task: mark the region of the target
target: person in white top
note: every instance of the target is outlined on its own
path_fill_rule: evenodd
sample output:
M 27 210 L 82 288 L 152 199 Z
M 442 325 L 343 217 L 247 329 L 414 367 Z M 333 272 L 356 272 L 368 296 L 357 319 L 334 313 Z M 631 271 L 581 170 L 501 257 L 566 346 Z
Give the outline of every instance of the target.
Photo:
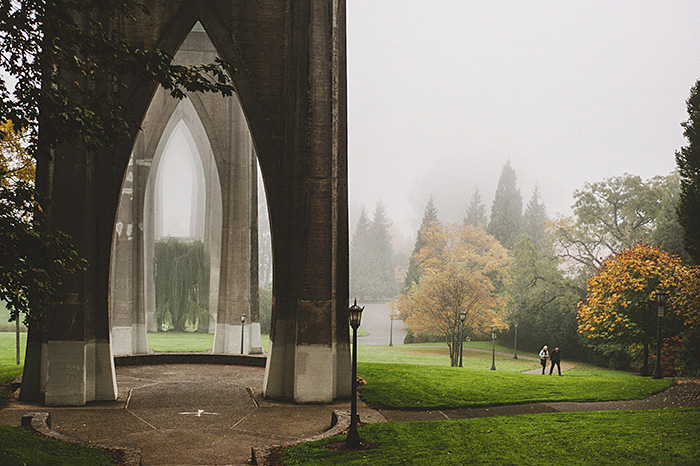
M 542 349 L 539 354 L 540 361 L 542 368 L 542 375 L 546 374 L 545 373 L 545 369 L 547 364 L 547 359 L 549 356 L 548 348 L 546 344 Z

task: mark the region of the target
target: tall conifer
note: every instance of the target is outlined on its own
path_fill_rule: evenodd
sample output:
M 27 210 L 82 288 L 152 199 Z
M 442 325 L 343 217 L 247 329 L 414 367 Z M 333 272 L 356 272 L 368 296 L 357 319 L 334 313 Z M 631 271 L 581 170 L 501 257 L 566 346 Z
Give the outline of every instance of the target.
M 467 225 L 477 226 L 485 229 L 487 224 L 486 207 L 481 198 L 478 188 L 475 189 L 469 206 L 467 209 L 466 216 L 463 222 Z
M 681 179 L 681 189 L 680 198 L 677 208 L 678 220 L 684 231 L 683 237 L 685 248 L 696 264 L 700 264 L 700 79 L 691 90 L 690 96 L 686 103 L 689 119 L 682 124 L 688 144 L 676 152 L 676 161 Z
M 535 185 L 532 196 L 525 210 L 523 217 L 523 232 L 529 237 L 531 241 L 536 247 L 541 248 L 545 246 L 547 241 L 546 234 L 546 229 L 545 222 L 547 218 L 546 209 L 544 204 L 540 202 L 540 198 L 539 188 Z
M 488 227 L 488 232 L 492 235 L 506 248 L 512 249 L 515 243 L 520 239 L 522 232 L 522 197 L 517 185 L 517 176 L 509 161 L 504 166 L 500 176 L 491 211 L 490 221 Z
M 424 232 L 429 228 L 439 222 L 438 217 L 438 212 L 434 205 L 432 198 L 427 203 L 421 223 L 418 231 L 414 248 L 409 260 L 409 264 L 404 283 L 404 291 L 410 288 L 413 284 L 417 284 L 419 281 L 422 274 L 415 258 L 420 249 L 425 246 Z

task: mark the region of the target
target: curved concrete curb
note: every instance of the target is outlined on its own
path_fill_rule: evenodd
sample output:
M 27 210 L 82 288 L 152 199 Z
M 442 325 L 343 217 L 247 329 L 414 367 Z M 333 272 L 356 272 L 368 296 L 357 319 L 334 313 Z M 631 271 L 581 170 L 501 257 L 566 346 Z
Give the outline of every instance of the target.
M 319 440 L 337 435 L 347 430 L 350 425 L 350 411 L 341 410 L 334 410 L 331 416 L 331 425 L 330 429 L 320 434 L 311 437 L 277 445 L 270 445 L 259 447 L 253 447 L 251 450 L 251 457 L 250 462 L 255 465 L 262 466 L 269 465 L 272 453 L 278 449 L 281 448 L 308 442 Z
M 141 465 L 141 450 L 126 447 L 110 446 L 98 444 L 87 443 L 54 431 L 51 427 L 51 417 L 49 412 L 35 412 L 22 415 L 21 426 L 39 435 L 66 443 L 78 444 L 103 449 L 108 451 L 114 460 L 115 456 L 119 458 L 120 462 L 118 464 L 125 466 L 137 466 Z
M 154 353 L 133 355 L 117 356 L 114 357 L 114 362 L 116 366 L 148 365 L 169 364 L 211 364 L 236 365 L 258 367 L 265 367 L 267 359 L 267 355 L 240 355 L 213 353 L 183 353 L 170 352 L 166 353 Z

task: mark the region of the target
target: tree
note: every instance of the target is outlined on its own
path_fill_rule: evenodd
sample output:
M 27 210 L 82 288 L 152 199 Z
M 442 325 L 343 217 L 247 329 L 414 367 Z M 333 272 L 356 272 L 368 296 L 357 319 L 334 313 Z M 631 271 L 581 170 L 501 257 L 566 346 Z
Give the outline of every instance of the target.
M 700 213 L 700 80 L 695 83 L 686 102 L 689 118 L 682 125 L 688 144 L 676 152 L 675 156 L 681 180 L 681 191 L 677 210 L 678 220 L 684 231 L 683 237 L 685 248 L 696 264 L 700 264 Z
M 655 177 L 645 182 L 638 176 L 626 174 L 622 176 L 611 177 L 597 183 L 585 183 L 583 189 L 574 191 L 574 218 L 560 218 L 552 223 L 556 242 L 556 248 L 561 256 L 579 265 L 587 275 L 593 275 L 597 273 L 606 257 L 624 249 L 630 248 L 640 241 L 648 242 L 653 232 L 662 194 L 663 177 Z
M 526 208 L 523 218 L 523 233 L 528 236 L 533 244 L 539 248 L 549 244 L 546 228 L 547 215 L 545 205 L 539 201 L 539 188 L 535 185 L 532 196 Z
M 487 328 L 492 324 L 504 326 L 504 311 L 507 298 L 501 291 L 509 275 L 509 260 L 507 251 L 492 237 L 479 228 L 468 225 L 448 225 L 437 224 L 424 231 L 425 245 L 416 256 L 417 263 L 421 271 L 421 279 L 398 298 L 393 305 L 406 320 L 407 324 L 414 333 L 429 333 L 443 336 L 450 351 L 451 365 L 456 366 L 458 362 L 458 351 L 460 340 L 460 312 L 465 312 L 465 335 L 484 336 L 488 332 Z
M 234 92 L 226 65 L 220 62 L 187 67 L 173 64 L 171 55 L 159 50 L 144 50 L 113 38 L 108 27 L 119 21 L 132 22 L 139 16 L 149 14 L 147 8 L 137 0 L 122 0 L 107 2 L 97 2 L 90 0 L 28 0 L 20 2 L 3 2 L 0 12 L 0 96 L 4 104 L 0 107 L 0 120 L 11 120 L 18 130 L 28 129 L 28 151 L 34 156 L 38 139 L 39 106 L 41 107 L 43 155 L 48 157 L 51 149 L 59 149 L 64 141 L 80 141 L 90 149 L 97 149 L 111 145 L 126 134 L 133 134 L 140 122 L 123 118 L 122 103 L 127 79 L 115 81 L 115 76 L 149 80 L 160 84 L 176 98 L 184 98 L 187 92 L 218 92 L 229 96 Z
M 684 266 L 679 258 L 659 249 L 640 243 L 605 260 L 599 273 L 589 281 L 587 298 L 578 307 L 579 331 L 590 340 L 592 345 L 607 345 L 608 351 L 615 351 L 621 348 L 632 353 L 638 347 L 644 348 L 643 367 L 648 368 L 649 346 L 655 344 L 657 331 L 656 300 L 655 291 L 662 290 L 669 294 L 666 317 L 664 321 L 664 338 L 679 335 L 685 326 L 693 325 L 698 322 L 698 299 L 694 294 L 698 289 L 698 269 Z
M 463 222 L 468 225 L 477 226 L 485 229 L 487 225 L 486 208 L 482 200 L 478 189 L 475 189 L 471 200 L 466 212 L 466 216 Z
M 434 205 L 432 198 L 427 203 L 422 220 L 417 233 L 415 245 L 409 261 L 408 269 L 405 278 L 403 292 L 409 290 L 411 286 L 418 283 L 421 277 L 421 271 L 416 257 L 420 251 L 425 245 L 425 235 L 428 230 L 438 223 L 438 212 Z
M 518 323 L 518 347 L 531 351 L 538 351 L 545 344 L 553 345 L 557 344 L 569 354 L 580 354 L 584 347 L 577 332 L 577 312 L 576 303 L 584 297 L 578 291 L 574 280 L 564 274 L 560 268 L 560 261 L 549 248 L 536 245 L 529 236 L 519 241 L 512 250 L 513 264 L 510 284 L 508 288 L 510 299 L 508 307 L 510 323 Z
M 0 6 L 0 121 L 5 122 L 0 130 L 3 154 L 21 148 L 28 158 L 47 160 L 78 145 L 100 156 L 101 148 L 113 146 L 120 140 L 135 134 L 141 122 L 125 118 L 123 106 L 127 82 L 151 81 L 160 84 L 176 98 L 184 98 L 187 92 L 215 92 L 231 96 L 234 90 L 227 65 L 218 60 L 214 63 L 187 67 L 173 64 L 171 55 L 159 50 L 144 50 L 114 39 L 108 27 L 118 22 L 127 23 L 149 12 L 138 0 L 99 2 L 91 0 L 27 0 L 23 1 L 3 1 Z M 8 301 L 13 319 L 25 312 L 25 322 L 38 322 L 46 301 L 59 301 L 56 291 L 64 272 L 84 267 L 86 263 L 79 259 L 67 236 L 61 233 L 51 235 L 44 232 L 47 186 L 33 186 L 25 181 L 3 186 L 0 195 L 2 250 L 0 259 L 0 292 Z M 17 145 L 12 128 L 21 136 Z M 42 127 L 39 145 L 39 120 Z M 115 76 L 126 78 L 116 82 Z
M 370 224 L 365 209 L 363 208 L 355 228 L 355 232 L 351 241 L 350 256 L 350 288 L 351 296 L 368 296 L 370 286 L 370 276 L 368 272 L 370 265 L 369 230 Z
M 492 206 L 490 220 L 487 231 L 499 241 L 506 249 L 511 249 L 520 238 L 522 233 L 522 197 L 517 186 L 517 176 L 515 172 L 508 161 L 504 166 L 500 175 L 498 185 Z
M 391 224 L 384 206 L 382 202 L 378 202 L 373 213 L 373 219 L 368 228 L 368 250 L 370 255 L 369 268 L 364 272 L 368 275 L 369 281 L 368 285 L 369 295 L 376 299 L 391 298 L 395 296 L 397 288 L 394 273 L 392 240 L 389 231 Z
M 71 273 L 85 266 L 85 262 L 79 258 L 68 237 L 62 234 L 51 235 L 41 230 L 46 218 L 43 206 L 47 204 L 46 200 L 33 189 L 34 162 L 25 149 L 22 134 L 14 129 L 12 123 L 6 122 L 0 125 L 0 219 L 0 300 L 4 301 L 10 313 L 10 321 L 18 319 L 23 312 L 25 325 L 39 321 L 44 312 L 46 302 L 62 302 L 57 290 L 64 273 Z M 44 299 L 35 299 L 41 294 Z
M 665 177 L 661 185 L 661 193 L 655 227 L 650 239 L 650 245 L 654 246 L 673 254 L 678 255 L 682 259 L 684 263 L 692 263 L 692 259 L 685 249 L 683 238 L 683 229 L 679 223 L 676 211 L 679 202 L 680 190 L 680 177 L 676 171 Z
M 156 243 L 155 248 L 155 279 L 156 301 L 156 318 L 159 329 L 164 323 L 179 331 L 185 331 L 187 327 L 197 325 L 200 320 L 209 319 L 210 315 L 207 309 L 209 298 L 210 269 L 204 253 L 203 243 L 199 241 L 186 242 L 171 237 Z

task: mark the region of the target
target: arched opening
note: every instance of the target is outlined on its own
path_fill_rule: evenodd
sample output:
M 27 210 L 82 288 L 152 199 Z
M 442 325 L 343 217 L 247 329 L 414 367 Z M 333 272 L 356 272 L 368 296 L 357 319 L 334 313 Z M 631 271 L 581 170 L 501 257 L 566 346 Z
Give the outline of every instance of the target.
M 180 331 L 215 333 L 212 351 L 218 353 L 262 353 L 258 312 L 257 192 L 258 168 L 251 137 L 243 111 L 237 98 L 194 94 L 179 102 L 159 88 L 150 105 L 135 144 L 124 181 L 116 224 L 131 225 L 132 236 L 127 238 L 115 233 L 112 257 L 110 303 L 112 326 L 112 346 L 116 355 L 149 353 L 147 332 Z M 215 51 L 202 27 L 196 25 L 174 58 L 183 62 L 204 60 Z M 247 317 L 244 330 L 241 318 L 244 313 Z

